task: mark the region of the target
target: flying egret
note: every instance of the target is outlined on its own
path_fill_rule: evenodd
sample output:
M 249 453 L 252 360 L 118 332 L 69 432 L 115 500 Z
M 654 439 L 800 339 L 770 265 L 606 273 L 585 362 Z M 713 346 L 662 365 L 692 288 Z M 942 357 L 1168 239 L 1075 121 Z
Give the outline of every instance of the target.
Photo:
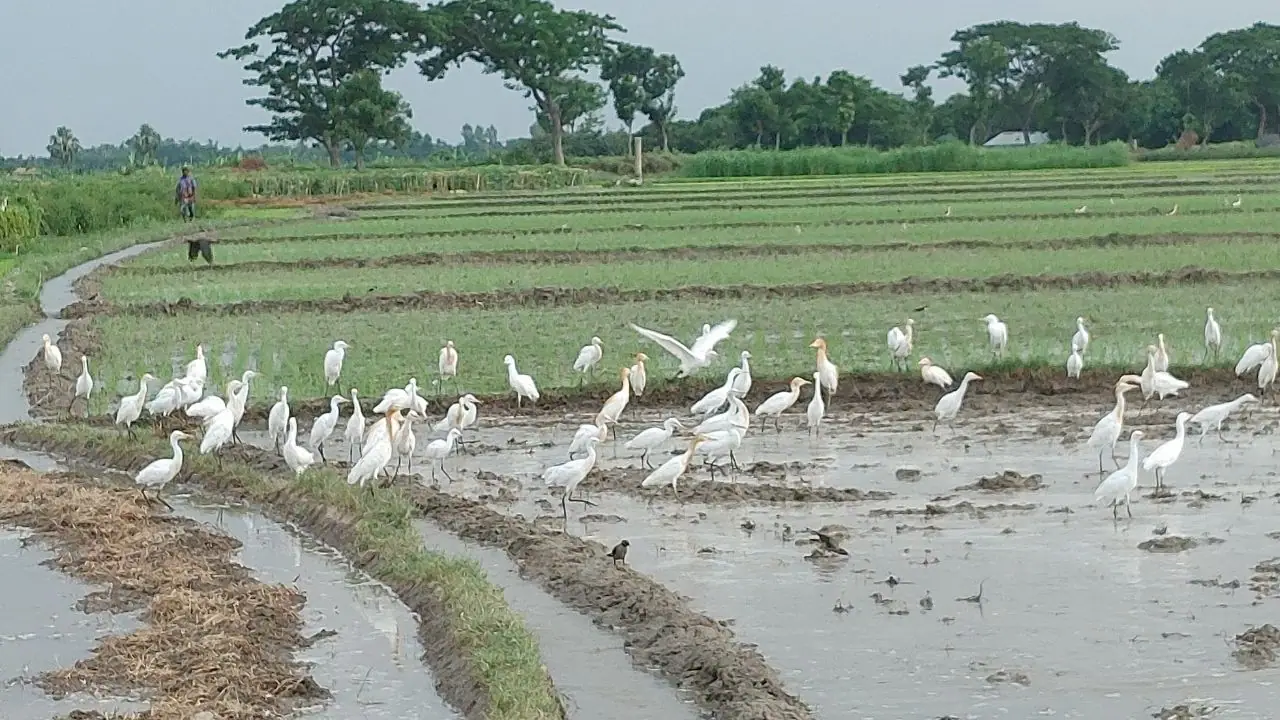
M 1254 344 L 1248 347 L 1236 365 L 1234 374 L 1241 376 L 1260 365 L 1271 351 L 1271 344 L 1280 334 L 1280 329 L 1273 329 L 1270 333 L 1269 338 L 1266 342 Z
M 709 365 L 718 355 L 714 349 L 715 345 L 728 338 L 737 324 L 737 320 L 729 319 L 714 326 L 704 325 L 701 334 L 690 347 L 670 336 L 631 323 L 630 327 L 642 336 L 656 343 L 680 362 L 680 368 L 675 377 L 685 377 L 700 369 Z
M 953 422 L 960 409 L 969 384 L 973 380 L 982 381 L 982 377 L 972 372 L 967 372 L 961 381 L 957 390 L 948 393 L 941 397 L 935 407 L 934 411 L 936 418 L 933 428 L 935 432 L 939 421 L 947 421 L 949 426 L 954 430 Z
M 137 394 L 123 397 L 120 402 L 115 418 L 115 424 L 124 426 L 130 439 L 136 439 L 136 435 L 132 429 L 132 424 L 139 419 L 148 393 L 148 381 L 156 379 L 149 373 L 144 373 L 140 380 L 140 386 Z
M 1156 448 L 1143 462 L 1142 466 L 1146 471 L 1155 471 L 1156 489 L 1157 493 L 1162 486 L 1167 469 L 1175 463 L 1179 458 L 1185 442 L 1186 426 L 1192 415 L 1187 412 L 1180 412 L 1176 419 L 1176 430 L 1175 437 Z
M 46 367 L 55 374 L 60 372 L 62 364 L 62 354 L 59 348 L 52 341 L 50 335 L 45 334 L 42 336 L 43 346 L 43 357 Z
M 677 483 L 679 478 L 686 472 L 698 447 L 707 440 L 706 436 L 698 435 L 692 439 L 685 452 L 669 459 L 645 477 L 641 483 L 641 487 L 659 487 L 670 484 L 673 490 L 673 494 L 678 495 Z
M 1258 398 L 1251 394 L 1246 393 L 1231 401 L 1206 407 L 1191 416 L 1188 422 L 1198 424 L 1201 429 L 1199 440 L 1201 444 L 1211 426 L 1217 431 L 1219 438 L 1226 442 L 1222 434 L 1222 425 L 1229 415 L 1234 412 L 1245 403 L 1254 402 L 1259 402 Z
M 1206 352 L 1206 360 L 1211 350 L 1216 362 L 1220 353 L 1222 344 L 1222 333 L 1221 328 L 1214 315 L 1214 309 L 1210 306 L 1207 310 L 1207 317 L 1204 332 L 1204 336 Z
M 155 492 L 155 499 L 162 503 L 172 511 L 172 507 L 160 496 L 162 489 L 177 476 L 183 466 L 183 452 L 179 444 L 181 439 L 189 439 L 193 436 L 179 430 L 175 430 L 170 433 L 170 444 L 173 454 L 171 458 L 162 458 L 153 461 L 139 471 L 134 478 L 135 484 L 139 485 L 140 492 L 145 501 L 150 502 L 145 493 L 145 488 L 153 488 Z
M 887 343 L 892 367 L 905 371 L 907 359 L 911 353 L 913 341 L 913 331 L 914 319 L 907 318 L 904 328 L 894 327 L 889 330 L 887 336 Z
M 534 380 L 530 375 L 519 373 L 513 355 L 506 355 L 503 361 L 507 369 L 509 387 L 516 394 L 518 410 L 521 406 L 523 399 L 528 398 L 534 403 L 541 397 Z
M 987 326 L 987 333 L 989 346 L 994 356 L 1002 356 L 1007 349 L 1008 341 L 1008 329 L 1006 324 L 993 314 L 987 314 L 983 319 Z
M 606 423 L 602 422 L 598 418 L 594 424 L 580 424 L 568 448 L 570 460 L 574 459 L 575 455 L 580 452 L 584 452 L 590 444 L 593 437 L 598 442 L 602 442 L 606 439 L 608 430 Z
M 279 389 L 278 400 L 271 408 L 268 415 L 268 432 L 277 452 L 280 452 L 285 436 L 288 431 L 288 422 L 290 418 L 290 408 L 288 402 L 288 387 L 282 385 Z
M 307 469 L 315 463 L 315 455 L 305 448 L 298 446 L 296 441 L 297 431 L 297 421 L 296 417 L 289 417 L 287 423 L 285 438 L 281 446 L 281 452 L 286 464 L 297 476 L 301 476 Z
M 816 370 L 819 378 L 815 382 L 815 389 L 826 390 L 828 399 L 832 399 L 838 385 L 838 367 L 829 359 L 827 343 L 823 337 L 816 337 L 808 347 L 816 349 Z
M 1137 387 L 1127 382 L 1122 378 L 1114 387 L 1115 407 L 1097 422 L 1086 444 L 1091 450 L 1097 451 L 1099 463 L 1099 473 L 1103 473 L 1103 454 L 1110 449 L 1116 468 L 1121 467 L 1115 456 L 1114 449 L 1122 431 L 1123 426 L 1126 401 L 1125 394 Z
M 353 387 L 350 391 L 351 403 L 353 407 L 351 416 L 347 420 L 344 431 L 344 438 L 348 445 L 349 455 L 349 463 L 353 462 L 354 455 L 362 446 L 365 430 L 365 418 L 358 399 L 358 390 Z
M 333 433 L 339 420 L 339 406 L 349 401 L 343 396 L 335 395 L 330 398 L 330 410 L 314 419 L 310 433 L 309 444 L 320 456 L 322 464 L 328 461 L 323 452 L 323 445 Z
M 581 348 L 573 365 L 574 372 L 581 373 L 580 384 L 585 381 L 587 376 L 594 373 L 594 368 L 603 358 L 602 342 L 599 337 L 593 336 L 588 344 Z
M 684 427 L 677 418 L 667 418 L 660 427 L 651 427 L 641 432 L 625 444 L 624 448 L 631 450 L 642 450 L 641 461 L 645 467 L 654 467 L 648 462 L 647 457 L 651 451 L 655 450 L 670 440 L 676 430 Z
M 1118 519 L 1118 506 L 1122 500 L 1129 517 L 1133 517 L 1130 507 L 1130 493 L 1136 488 L 1139 478 L 1139 463 L 1141 451 L 1140 442 L 1144 433 L 1139 430 L 1133 430 L 1130 439 L 1130 453 L 1125 466 L 1113 472 L 1103 480 L 1095 490 L 1094 503 L 1108 500 L 1113 512 L 1113 517 Z
M 1073 340 L 1071 351 L 1066 364 L 1067 376 L 1069 378 L 1079 379 L 1083 366 L 1083 359 L 1081 355 L 1081 348 L 1077 346 Z
M 1072 337 L 1071 341 L 1072 345 L 1078 348 L 1081 354 L 1085 353 L 1091 338 L 1089 333 L 1085 327 L 1084 321 L 1084 317 L 1076 317 L 1076 331 Z
M 596 450 L 597 438 L 589 438 L 587 445 L 585 458 L 574 460 L 548 468 L 542 473 L 541 478 L 548 487 L 563 485 L 565 489 L 562 498 L 562 507 L 566 524 L 567 522 L 567 503 L 571 501 L 593 506 L 596 504 L 586 499 L 573 498 L 572 493 L 591 471 L 595 464 L 597 455 Z
M 439 381 L 438 390 L 442 391 L 445 381 L 449 379 L 453 379 L 455 383 L 455 389 L 457 385 L 458 353 L 452 340 L 447 340 L 445 344 L 439 352 L 438 365 Z
M 81 359 L 82 371 L 75 381 L 74 392 L 68 407 L 68 414 L 70 414 L 77 399 L 84 398 L 85 402 L 85 417 L 89 417 L 89 402 L 94 383 L 93 379 L 89 372 L 87 356 L 81 354 Z
M 445 438 L 432 440 L 425 448 L 424 453 L 431 463 L 433 484 L 436 480 L 436 467 L 434 463 L 438 462 L 440 470 L 452 483 L 452 478 L 447 472 L 444 465 L 445 460 L 453 451 L 455 444 L 459 442 L 462 435 L 462 429 L 455 427 L 450 429 Z
M 794 377 L 790 383 L 790 390 L 786 390 L 775 393 L 758 405 L 753 414 L 758 417 L 766 418 L 771 417 L 775 419 L 775 428 L 780 434 L 780 415 L 791 407 L 798 401 L 801 387 L 811 382 L 799 377 Z
M 645 353 L 641 352 L 636 354 L 634 358 L 635 362 L 631 367 L 631 391 L 637 397 L 642 396 L 647 384 L 647 376 L 645 363 L 650 359 Z
M 938 385 L 941 389 L 945 390 L 953 384 L 953 379 L 945 369 L 933 363 L 931 359 L 927 357 L 922 357 L 918 363 L 923 381 L 929 384 Z
M 363 487 L 368 481 L 371 493 L 376 476 L 386 468 L 394 454 L 393 441 L 398 429 L 400 409 L 387 409 L 381 422 L 382 432 L 376 432 L 377 423 L 367 438 L 359 461 L 351 467 L 347 475 L 347 484 L 358 485 Z
M 337 391 L 341 392 L 339 381 L 345 357 L 346 351 L 350 346 L 344 340 L 337 340 L 325 354 L 323 360 L 323 370 L 326 388 L 336 386 Z
M 822 396 L 822 372 L 817 370 L 814 374 L 814 394 L 806 410 L 806 422 L 808 434 L 820 434 L 820 424 L 825 414 L 825 403 Z

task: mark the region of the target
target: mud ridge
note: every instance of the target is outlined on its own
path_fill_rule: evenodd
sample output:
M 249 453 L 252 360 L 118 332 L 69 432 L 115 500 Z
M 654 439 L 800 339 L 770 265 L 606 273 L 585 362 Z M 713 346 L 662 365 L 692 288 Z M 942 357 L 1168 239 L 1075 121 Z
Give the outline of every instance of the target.
M 1101 415 L 1112 403 L 1109 399 L 1117 377 L 1134 369 L 1097 367 L 1086 367 L 1079 380 L 1067 380 L 1058 365 L 1039 367 L 1003 368 L 979 368 L 984 380 L 970 389 L 965 406 L 979 412 L 1012 412 L 1022 408 L 1084 410 Z M 923 422 L 941 395 L 936 387 L 924 384 L 916 372 L 842 373 L 834 401 L 829 402 L 829 417 L 871 412 L 918 414 Z M 100 346 L 98 335 L 88 319 L 69 321 L 58 342 L 64 357 L 63 374 L 54 376 L 37 356 L 28 363 L 24 376 L 24 388 L 34 415 L 46 418 L 65 416 L 81 354 L 95 356 Z M 582 388 L 544 389 L 538 403 L 518 409 L 511 394 L 481 395 L 486 415 L 553 416 L 562 419 L 567 412 L 595 413 L 616 388 L 609 384 Z M 1235 377 L 1232 367 L 1172 366 L 1170 372 L 1189 383 L 1198 400 L 1218 402 L 1255 390 L 1255 383 Z M 686 407 L 723 383 L 716 377 L 696 377 L 674 382 L 655 383 L 645 391 L 644 406 L 650 408 Z M 757 376 L 744 402 L 752 407 L 786 386 L 790 379 Z M 328 410 L 328 396 L 315 398 L 289 398 L 292 412 L 307 420 Z M 250 404 L 245 410 L 245 422 L 265 423 L 272 402 Z M 441 417 L 456 397 L 427 398 L 430 411 Z M 361 408 L 369 416 L 377 399 L 363 399 Z M 87 422 L 109 425 L 113 418 L 99 415 Z M 149 428 L 151 419 L 146 414 L 136 425 Z
M 919 184 L 888 183 L 834 186 L 765 188 L 732 188 L 700 193 L 686 190 L 606 191 L 591 194 L 494 197 L 447 198 L 428 202 L 348 203 L 346 207 L 356 211 L 403 211 L 460 208 L 571 207 L 613 204 L 623 206 L 667 204 L 676 201 L 694 201 L 704 196 L 721 202 L 778 199 L 840 198 L 846 201 L 841 204 L 893 205 L 946 202 L 939 198 L 919 198 L 923 193 L 938 196 L 981 194 L 988 195 L 1005 191 L 1057 191 L 1057 194 L 1017 195 L 1016 200 L 1062 200 L 1062 190 L 1131 190 L 1124 197 L 1203 195 L 1208 188 L 1221 188 L 1224 193 L 1236 191 L 1240 186 L 1280 184 L 1280 176 L 1250 176 L 1200 180 L 1150 180 L 1140 179 L 1102 183 L 1079 181 L 1058 182 L 1046 180 L 1033 181 Z M 848 202 L 848 198 L 873 198 L 866 201 Z
M 671 487 L 651 488 L 641 487 L 641 483 L 650 471 L 626 468 L 607 469 L 598 467 L 587 476 L 579 487 L 584 490 L 599 492 L 617 492 L 647 499 L 659 499 L 665 497 L 676 497 L 683 502 L 718 504 L 738 502 L 752 503 L 821 502 L 855 502 L 883 500 L 893 497 L 893 493 L 878 491 L 865 491 L 855 488 L 813 487 L 802 485 L 795 486 L 754 482 L 732 482 L 697 479 L 694 467 L 678 482 L 678 491 L 673 495 Z M 764 476 L 777 477 L 775 469 L 771 466 L 762 468 Z M 755 468 L 747 467 L 742 474 L 756 476 Z
M 956 222 L 962 223 L 1028 221 L 1063 219 L 1088 220 L 1102 218 L 1144 217 L 1165 215 L 1167 209 L 1153 207 L 1144 211 L 1077 214 L 1073 212 L 987 215 L 983 216 L 935 216 L 874 219 L 835 219 L 815 221 L 741 221 L 650 225 L 641 223 L 574 228 L 567 224 L 551 227 L 514 229 L 492 228 L 469 228 L 446 230 L 424 230 L 387 233 L 360 233 L 356 232 L 273 236 L 247 236 L 220 240 L 225 244 L 328 240 L 371 241 L 406 238 L 437 238 L 502 235 L 510 237 L 563 234 L 595 234 L 635 232 L 674 232 L 719 229 L 846 227 Z M 1181 211 L 1180 216 L 1215 215 L 1234 213 L 1260 213 L 1275 214 L 1278 210 L 1269 208 L 1225 209 Z
M 188 315 L 213 317 L 293 313 L 345 313 L 467 309 L 499 309 L 708 300 L 813 298 L 871 294 L 882 295 L 1013 292 L 1020 291 L 1232 283 L 1280 279 L 1280 269 L 1245 271 L 1225 271 L 1188 266 L 1177 270 L 1158 272 L 1090 272 L 1067 275 L 1001 275 L 978 278 L 906 278 L 898 281 L 770 286 L 742 285 L 640 289 L 552 287 L 483 292 L 427 292 L 391 295 L 346 295 L 340 298 L 305 300 L 256 300 L 222 304 L 197 303 L 185 297 L 176 301 L 122 304 L 101 300 L 78 301 L 64 310 L 62 318 L 102 316 L 158 317 Z
M 780 678 L 755 649 L 737 642 L 727 626 L 693 611 L 678 595 L 651 579 L 627 568 L 615 568 L 604 547 L 560 532 L 546 532 L 525 521 L 506 517 L 481 505 L 415 484 L 396 486 L 424 516 L 464 539 L 501 548 L 520 566 L 523 575 L 563 602 L 626 638 L 628 651 L 639 665 L 656 669 L 675 685 L 694 693 L 700 705 L 718 720 L 807 720 L 812 717 L 808 706 L 783 688 Z M 350 550 L 354 533 L 354 518 L 337 517 L 332 508 L 312 502 L 293 486 L 292 476 L 279 458 L 259 449 L 237 446 L 222 459 L 226 466 L 239 466 L 281 479 L 282 487 L 270 501 L 270 505 L 336 548 Z M 76 456 L 117 467 L 136 467 L 150 459 L 141 448 L 101 443 L 82 437 L 72 441 L 53 441 L 33 426 L 19 425 L 0 431 L 0 440 L 19 446 Z M 424 633 L 428 624 L 445 622 L 418 598 L 431 598 L 431 588 L 391 586 L 422 618 Z M 245 492 L 232 472 L 191 473 L 189 479 L 216 491 L 234 495 Z M 429 655 L 441 653 L 453 637 L 441 628 L 424 643 Z M 379 576 L 377 558 L 350 554 L 349 559 Z M 483 704 L 463 704 L 468 718 L 483 718 Z M 448 675 L 448 668 L 437 668 L 437 679 Z M 447 649 L 459 658 L 459 648 Z
M 264 508 L 269 514 L 292 523 L 325 544 L 336 549 L 355 566 L 388 585 L 418 618 L 425 661 L 432 670 L 439 695 L 470 720 L 481 720 L 488 716 L 489 696 L 478 669 L 468 659 L 467 642 L 455 630 L 434 587 L 421 585 L 397 577 L 395 569 L 384 567 L 375 553 L 360 552 L 360 525 L 364 518 L 343 513 L 330 506 L 319 503 L 293 484 L 293 476 L 281 459 L 253 448 L 235 446 L 221 452 L 225 466 L 245 468 L 281 479 L 280 488 L 268 499 Z M 99 443 L 88 437 L 71 442 L 50 440 L 32 426 L 18 425 L 0 430 L 0 441 L 11 445 L 83 459 L 108 467 L 135 471 L 154 459 L 143 446 Z M 185 467 L 178 481 L 192 483 L 213 492 L 242 501 L 252 501 L 249 492 L 232 472 L 199 472 Z
M 1280 239 L 1280 232 L 1240 232 L 1217 234 L 1176 233 L 1158 235 L 1123 234 L 1117 233 L 1079 238 L 1004 241 L 977 239 L 959 239 L 931 242 L 896 241 L 857 245 L 830 243 L 775 245 L 766 244 L 740 245 L 725 244 L 675 247 L 632 246 L 605 250 L 505 250 L 446 253 L 426 252 L 374 257 L 324 257 L 285 261 L 259 260 L 199 266 L 195 269 L 202 273 L 253 272 L 329 269 L 343 269 L 449 265 L 562 265 L 735 258 L 776 257 L 818 253 L 849 255 L 903 251 L 972 250 L 1068 250 L 1084 248 L 1131 247 L 1162 247 L 1243 241 Z M 144 276 L 148 277 L 174 274 L 189 275 L 193 269 L 186 266 L 126 265 L 106 266 L 99 271 L 104 275 Z M 91 298 L 97 294 L 97 285 L 91 291 L 86 284 L 80 297 Z M 86 281 L 93 273 L 78 281 Z
M 125 612 L 142 607 L 143 627 L 131 633 L 102 637 L 92 655 L 71 667 L 43 673 L 36 683 L 56 695 L 85 691 L 144 692 L 151 703 L 146 718 L 189 717 L 204 713 L 231 720 L 283 715 L 328 696 L 292 655 L 307 644 L 299 611 L 306 599 L 293 588 L 262 583 L 231 559 L 240 543 L 186 518 L 158 514 L 134 489 L 110 486 L 92 478 L 71 473 L 39 474 L 11 462 L 0 470 L 0 520 L 32 528 L 52 544 L 56 554 L 50 564 L 65 572 L 110 589 L 92 592 L 81 604 L 86 611 Z

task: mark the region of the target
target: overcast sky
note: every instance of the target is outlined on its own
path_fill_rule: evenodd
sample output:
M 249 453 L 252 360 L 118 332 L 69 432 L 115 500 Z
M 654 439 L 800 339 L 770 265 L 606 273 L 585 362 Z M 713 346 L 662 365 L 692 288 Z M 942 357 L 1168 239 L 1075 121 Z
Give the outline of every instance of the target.
M 948 39 L 955 29 L 1000 18 L 1039 23 L 1072 21 L 1113 32 L 1122 44 L 1111 60 L 1134 77 L 1150 77 L 1160 59 L 1175 49 L 1195 46 L 1209 33 L 1280 18 L 1280 6 L 1272 0 L 1237 0 L 1208 8 L 1151 0 L 969 0 L 965 2 L 922 0 L 878 4 L 840 0 L 676 0 L 578 0 L 556 4 L 614 14 L 629 31 L 625 39 L 676 54 L 688 74 L 678 88 L 677 101 L 681 117 L 694 117 L 705 107 L 723 102 L 731 89 L 752 78 L 763 64 L 778 64 L 790 78 L 820 76 L 840 68 L 869 77 L 882 87 L 900 90 L 898 76 L 907 66 L 932 62 L 949 46 Z M 6 91 L 0 109 L 0 155 L 42 154 L 55 127 L 68 124 L 86 146 L 123 140 L 148 121 L 164 136 L 257 145 L 263 138 L 242 132 L 241 126 L 266 119 L 243 102 L 253 89 L 241 85 L 243 73 L 235 61 L 218 59 L 214 53 L 239 44 L 250 24 L 279 8 L 282 0 L 219 0 L 215 2 L 173 2 L 169 0 L 13 0 L 4 4 L 0 63 Z M 462 123 L 496 125 L 502 138 L 526 134 L 531 121 L 527 99 L 469 66 L 436 83 L 428 83 L 409 69 L 396 72 L 389 83 L 413 105 L 417 129 L 456 143 Z M 956 88 L 944 84 L 938 94 L 944 97 Z

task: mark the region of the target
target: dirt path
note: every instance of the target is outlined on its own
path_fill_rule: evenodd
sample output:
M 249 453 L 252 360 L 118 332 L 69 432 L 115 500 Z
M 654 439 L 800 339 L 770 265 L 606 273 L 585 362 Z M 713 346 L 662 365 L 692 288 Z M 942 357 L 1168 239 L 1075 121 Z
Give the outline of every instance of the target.
M 44 673 L 36 682 L 48 692 L 141 692 L 151 699 L 150 718 L 188 718 L 205 710 L 224 720 L 247 720 L 290 713 L 295 707 L 320 701 L 328 695 L 291 656 L 306 644 L 298 611 L 306 599 L 291 588 L 261 584 L 245 568 L 230 561 L 240 544 L 186 519 L 159 514 L 133 490 L 109 486 L 87 477 L 70 474 L 38 474 L 9 462 L 0 471 L 0 520 L 34 529 L 57 553 L 52 563 L 61 570 L 106 589 L 90 594 L 80 604 L 85 611 L 129 612 L 140 608 L 145 625 L 133 633 L 103 637 L 92 656 L 68 668 Z

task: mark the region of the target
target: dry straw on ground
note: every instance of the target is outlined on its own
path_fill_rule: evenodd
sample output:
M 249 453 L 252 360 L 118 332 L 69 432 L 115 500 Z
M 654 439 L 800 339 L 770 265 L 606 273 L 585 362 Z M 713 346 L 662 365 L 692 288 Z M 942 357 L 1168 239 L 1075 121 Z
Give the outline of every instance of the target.
M 279 716 L 327 695 L 291 656 L 304 643 L 298 611 L 305 598 L 294 589 L 257 582 L 245 568 L 230 561 L 239 543 L 184 519 L 155 514 L 136 491 L 108 486 L 73 474 L 39 474 L 10 466 L 0 468 L 0 521 L 29 527 L 49 541 L 55 553 L 51 565 L 103 588 L 84 600 L 83 608 L 119 611 L 141 608 L 144 625 L 133 634 L 104 637 L 90 656 L 71 667 L 44 673 L 36 682 L 53 695 L 83 690 L 140 693 L 152 702 L 147 718 L 187 718 L 206 710 L 222 720 L 247 720 Z

